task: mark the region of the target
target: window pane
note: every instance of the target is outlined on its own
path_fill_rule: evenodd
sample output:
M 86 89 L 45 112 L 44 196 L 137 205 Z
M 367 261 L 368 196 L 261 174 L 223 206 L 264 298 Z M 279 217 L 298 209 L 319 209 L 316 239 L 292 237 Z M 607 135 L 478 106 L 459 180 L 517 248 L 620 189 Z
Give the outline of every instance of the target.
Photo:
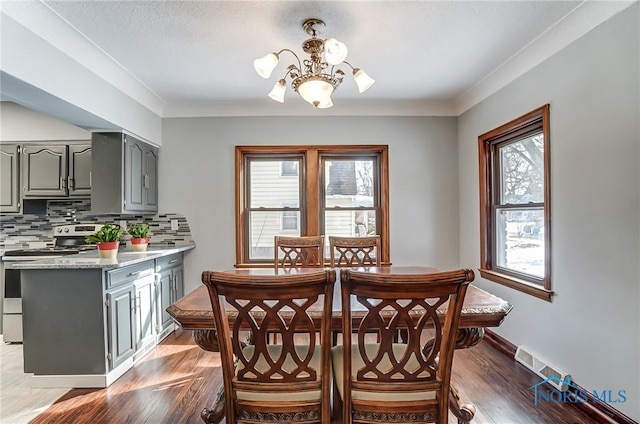
M 284 163 L 290 163 L 290 160 L 252 160 L 249 164 L 250 186 L 250 208 L 257 208 L 261 207 L 270 208 L 278 208 L 282 207 L 282 199 L 287 199 L 288 206 L 295 207 L 299 207 L 300 184 L 299 177 L 285 176 L 282 175 L 282 170 L 289 165 L 284 165 Z
M 376 222 L 376 210 L 327 210 L 325 213 L 325 237 L 332 236 L 355 237 L 377 235 Z
M 298 176 L 299 161 L 284 161 L 282 162 L 281 175 L 284 176 Z
M 544 159 L 543 134 L 539 133 L 530 137 L 499 147 L 500 168 L 501 204 L 526 204 L 530 202 L 539 203 L 544 202 Z
M 332 207 L 374 207 L 374 159 L 360 160 L 341 160 L 325 159 L 324 164 L 325 206 L 329 208 Z
M 545 264 L 544 239 L 544 212 L 542 208 L 510 210 L 498 210 L 496 218 L 496 244 L 497 266 L 540 278 L 544 277 Z
M 282 229 L 284 223 L 283 214 L 291 214 L 295 214 L 295 220 L 299 221 L 299 211 L 251 211 L 249 214 L 249 255 L 250 259 L 265 259 L 272 260 L 274 256 L 274 236 L 279 235 L 296 236 L 300 235 L 299 228 L 291 229 Z M 293 216 L 289 215 L 289 219 Z

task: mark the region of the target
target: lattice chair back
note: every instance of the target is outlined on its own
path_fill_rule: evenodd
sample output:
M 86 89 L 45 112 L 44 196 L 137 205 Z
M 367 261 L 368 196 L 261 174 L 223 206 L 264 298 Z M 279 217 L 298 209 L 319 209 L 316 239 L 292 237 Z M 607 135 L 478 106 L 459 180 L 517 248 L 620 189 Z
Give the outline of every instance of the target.
M 331 267 L 355 267 L 380 266 L 380 236 L 356 237 L 347 237 L 329 236 L 330 260 Z
M 376 274 L 343 269 L 341 275 L 343 315 L 343 335 L 355 331 L 355 341 L 348 337 L 343 337 L 343 345 L 333 349 L 333 362 L 337 388 L 343 403 L 343 419 L 345 423 L 428 422 L 447 423 L 450 397 L 450 380 L 455 339 L 467 286 L 475 274 L 467 269 L 416 275 Z M 351 302 L 357 302 L 366 312 L 358 327 L 352 329 Z M 394 337 L 401 329 L 407 334 L 403 343 L 394 343 Z M 371 332 L 377 333 L 377 340 L 371 338 Z
M 324 236 L 313 236 L 293 237 L 275 236 L 274 241 L 275 250 L 274 265 L 275 269 L 282 268 L 297 268 L 320 267 L 324 267 Z
M 219 339 L 224 385 L 224 408 L 227 423 L 244 422 L 273 422 L 330 423 L 331 370 L 330 366 L 331 320 L 334 283 L 336 276 L 332 269 L 317 272 L 281 275 L 260 276 L 208 271 L 203 272 L 202 279 L 208 289 Z M 277 332 L 282 344 L 269 344 L 269 334 Z M 248 330 L 252 336 L 248 343 L 245 336 Z

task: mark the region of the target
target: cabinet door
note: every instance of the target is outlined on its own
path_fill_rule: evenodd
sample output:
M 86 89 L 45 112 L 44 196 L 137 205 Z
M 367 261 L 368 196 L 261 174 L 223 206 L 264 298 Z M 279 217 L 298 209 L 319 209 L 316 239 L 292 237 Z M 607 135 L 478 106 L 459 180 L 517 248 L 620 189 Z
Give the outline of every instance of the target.
M 151 146 L 147 146 L 147 150 L 145 152 L 145 173 L 144 177 L 145 197 L 145 210 L 158 210 L 158 149 Z
M 155 341 L 154 336 L 154 312 L 153 308 L 154 302 L 154 278 L 151 276 L 137 280 L 134 284 L 135 290 L 135 296 L 136 336 L 136 350 L 142 349 L 146 345 Z
M 0 212 L 20 212 L 19 182 L 19 145 L 2 145 L 0 148 Z
M 40 146 L 32 145 L 24 145 L 22 152 L 22 174 L 23 196 L 28 197 L 67 196 L 67 145 L 44 145 Z
M 160 332 L 172 323 L 172 317 L 165 311 L 172 303 L 173 283 L 172 273 L 170 269 L 159 273 L 159 285 L 157 295 L 157 306 L 158 332 Z
M 125 209 L 128 211 L 138 211 L 145 210 L 145 203 L 146 199 L 145 188 L 145 174 L 144 170 L 145 166 L 145 145 L 137 140 L 129 136 L 125 136 L 125 157 L 124 178 L 125 188 L 124 193 Z
M 173 294 L 172 303 L 174 303 L 183 297 L 184 297 L 184 266 L 178 266 L 173 271 L 173 289 L 174 287 Z
M 87 196 L 91 195 L 92 160 L 91 153 L 91 145 L 69 145 L 69 177 L 68 181 L 69 195 L 74 196 Z
M 133 354 L 136 350 L 135 339 L 135 290 L 133 285 L 128 285 L 107 294 L 108 315 L 109 352 L 110 356 L 110 369 L 114 369 Z

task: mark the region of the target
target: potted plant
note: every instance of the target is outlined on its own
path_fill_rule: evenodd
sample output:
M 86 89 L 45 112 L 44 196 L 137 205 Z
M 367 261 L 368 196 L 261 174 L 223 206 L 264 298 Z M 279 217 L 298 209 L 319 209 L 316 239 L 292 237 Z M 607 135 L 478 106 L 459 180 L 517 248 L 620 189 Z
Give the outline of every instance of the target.
M 96 243 L 98 248 L 99 254 L 101 258 L 116 258 L 120 239 L 124 232 L 118 225 L 105 224 L 96 232 L 86 237 L 85 240 L 89 243 Z
M 149 233 L 149 228 L 148 224 L 142 223 L 140 224 L 134 225 L 129 228 L 128 233 L 132 236 L 131 241 L 133 251 L 146 251 L 149 242 L 148 231 Z

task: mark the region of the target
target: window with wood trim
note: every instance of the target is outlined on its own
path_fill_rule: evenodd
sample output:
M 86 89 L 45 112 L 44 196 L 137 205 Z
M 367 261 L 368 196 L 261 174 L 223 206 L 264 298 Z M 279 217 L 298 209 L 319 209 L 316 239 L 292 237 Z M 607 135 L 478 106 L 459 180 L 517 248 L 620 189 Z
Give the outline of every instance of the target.
M 482 135 L 478 138 L 480 174 L 480 227 L 481 259 L 480 274 L 484 278 L 549 301 L 553 293 L 551 289 L 551 254 L 549 164 L 549 105 L 546 105 Z
M 328 241 L 329 236 L 356 236 L 381 235 L 381 262 L 389 262 L 388 185 L 388 147 L 378 145 L 360 146 L 236 146 L 236 266 L 272 266 L 274 253 L 274 235 L 297 236 L 325 235 Z

